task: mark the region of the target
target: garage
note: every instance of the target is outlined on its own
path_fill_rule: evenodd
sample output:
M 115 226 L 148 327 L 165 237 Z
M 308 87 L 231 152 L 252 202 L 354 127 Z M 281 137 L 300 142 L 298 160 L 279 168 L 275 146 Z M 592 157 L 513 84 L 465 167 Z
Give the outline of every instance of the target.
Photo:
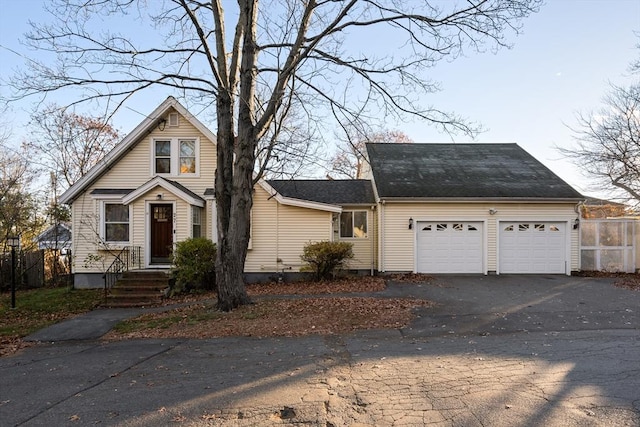
M 499 273 L 542 274 L 564 274 L 566 270 L 567 245 L 566 234 L 566 222 L 532 222 L 519 221 L 515 222 L 499 222 Z
M 484 273 L 483 251 L 483 222 L 443 221 L 424 222 L 419 220 L 416 225 L 417 243 L 416 248 L 417 252 L 416 271 L 420 273 Z

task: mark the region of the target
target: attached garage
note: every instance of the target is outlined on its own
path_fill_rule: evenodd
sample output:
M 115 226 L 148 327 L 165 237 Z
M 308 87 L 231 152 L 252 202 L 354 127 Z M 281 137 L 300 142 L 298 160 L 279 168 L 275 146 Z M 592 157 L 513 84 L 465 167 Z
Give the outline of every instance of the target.
M 483 222 L 443 221 L 419 221 L 416 225 L 416 234 L 417 242 L 416 271 L 420 273 L 484 273 L 484 251 Z
M 541 274 L 565 274 L 567 270 L 567 226 L 565 222 L 530 222 L 522 221 L 506 222 L 502 221 L 498 223 L 499 229 L 499 241 L 498 245 L 499 255 L 499 273 Z

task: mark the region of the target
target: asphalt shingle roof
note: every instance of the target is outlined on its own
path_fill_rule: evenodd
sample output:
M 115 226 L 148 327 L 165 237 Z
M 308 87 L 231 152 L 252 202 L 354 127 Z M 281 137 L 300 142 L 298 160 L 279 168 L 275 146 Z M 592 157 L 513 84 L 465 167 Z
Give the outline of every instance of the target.
M 524 199 L 582 199 L 583 196 L 523 149 L 516 144 L 419 144 L 369 143 L 367 148 L 370 164 L 380 198 L 489 198 L 503 199 L 507 198 Z
M 336 205 L 357 204 L 370 204 L 375 203 L 375 198 L 370 180 L 268 180 L 267 182 L 279 193 L 283 196 L 297 199 Z

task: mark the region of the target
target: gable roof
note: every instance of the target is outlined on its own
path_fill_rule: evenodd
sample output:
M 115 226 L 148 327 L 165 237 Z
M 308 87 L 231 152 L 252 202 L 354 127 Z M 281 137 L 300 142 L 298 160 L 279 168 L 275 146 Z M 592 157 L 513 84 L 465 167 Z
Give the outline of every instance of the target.
M 375 199 L 371 181 L 369 180 L 268 180 L 267 182 L 279 193 L 284 197 L 338 205 L 361 204 L 375 204 Z
M 60 202 L 67 204 L 73 202 L 81 193 L 84 190 L 107 171 L 129 151 L 143 137 L 152 131 L 160 122 L 170 109 L 174 109 L 185 118 L 211 141 L 215 144 L 216 136 L 212 132 L 185 108 L 173 97 L 171 95 L 151 113 L 132 131 L 107 154 L 106 156 L 60 196 Z
M 366 143 L 368 156 L 376 187 L 380 199 L 420 198 L 427 199 L 454 200 L 458 199 L 467 200 L 531 200 L 576 201 L 584 199 L 582 195 L 524 150 L 516 144 L 411 144 L 389 143 Z
M 39 243 L 39 249 L 54 248 L 66 248 L 70 246 L 72 234 L 70 226 L 64 223 L 59 223 L 59 224 L 51 226 L 37 236 L 35 240 Z
M 162 177 L 154 177 L 136 189 L 128 193 L 123 197 L 122 201 L 124 204 L 128 204 L 155 188 L 160 187 L 179 197 L 188 203 L 195 206 L 204 207 L 205 205 L 205 200 L 201 197 L 181 184 L 177 182 L 166 179 Z

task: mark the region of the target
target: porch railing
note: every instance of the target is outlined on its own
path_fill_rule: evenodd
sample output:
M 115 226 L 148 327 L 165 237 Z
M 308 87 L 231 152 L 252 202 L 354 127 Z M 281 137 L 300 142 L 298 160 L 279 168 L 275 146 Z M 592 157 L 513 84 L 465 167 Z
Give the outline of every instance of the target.
M 142 264 L 141 259 L 141 246 L 125 246 L 120 252 L 116 254 L 112 263 L 103 275 L 104 281 L 105 300 L 108 292 L 122 275 L 125 272 L 131 269 L 140 269 Z

